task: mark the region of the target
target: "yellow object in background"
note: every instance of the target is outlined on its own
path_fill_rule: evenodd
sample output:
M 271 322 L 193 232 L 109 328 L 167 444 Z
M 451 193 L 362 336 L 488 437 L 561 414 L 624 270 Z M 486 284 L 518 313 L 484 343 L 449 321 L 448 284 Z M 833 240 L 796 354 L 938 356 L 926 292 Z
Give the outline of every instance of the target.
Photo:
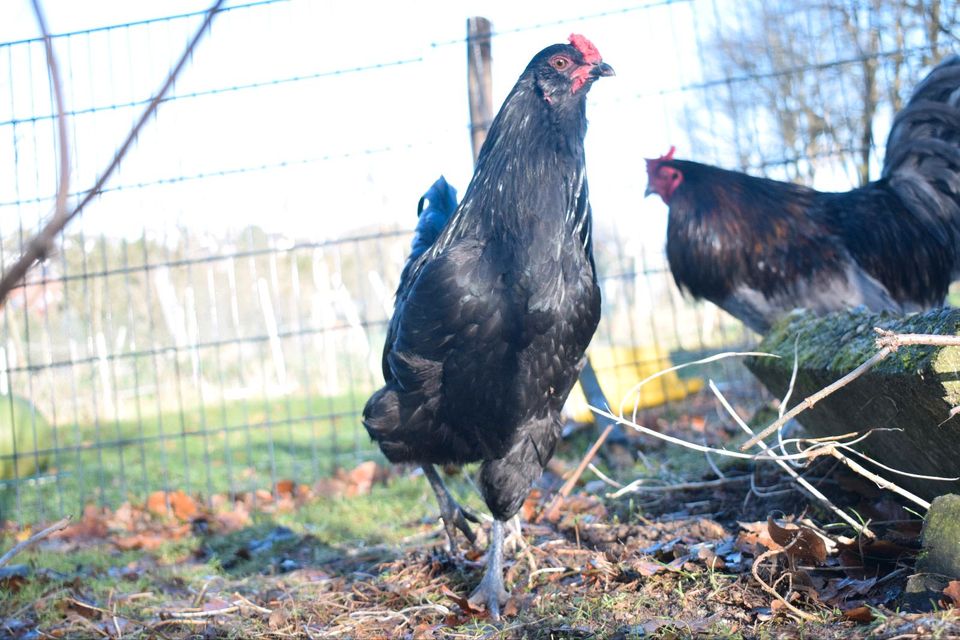
M 670 401 L 679 401 L 703 388 L 703 380 L 698 378 L 682 379 L 673 371 L 649 382 L 637 392 L 627 397 L 628 392 L 638 383 L 649 376 L 673 366 L 668 353 L 658 349 L 654 344 L 637 347 L 614 347 L 599 345 L 590 348 L 587 352 L 605 395 L 614 414 L 621 409 L 626 416 L 632 414 L 635 406 L 640 409 L 658 406 Z M 589 423 L 594 421 L 594 416 L 579 384 L 571 391 L 564 409 L 565 416 L 576 422 Z

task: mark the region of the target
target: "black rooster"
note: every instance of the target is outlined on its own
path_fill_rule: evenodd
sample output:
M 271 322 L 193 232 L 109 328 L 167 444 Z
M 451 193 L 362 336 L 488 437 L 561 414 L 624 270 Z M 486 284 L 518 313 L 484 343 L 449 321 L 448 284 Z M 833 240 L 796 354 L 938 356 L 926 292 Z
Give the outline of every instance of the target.
M 950 283 L 960 272 L 960 56 L 944 60 L 917 86 L 909 103 L 895 118 L 889 135 L 881 179 L 849 192 L 829 193 L 673 158 L 673 149 L 665 156 L 647 161 L 649 183 L 646 194 L 659 194 L 669 207 L 667 255 L 676 283 L 696 297 L 712 301 L 758 332 L 764 332 L 780 317 L 798 306 L 821 312 L 861 306 L 877 311 L 909 312 L 942 305 Z
M 583 150 L 586 93 L 595 79 L 614 73 L 587 39 L 574 34 L 569 43 L 550 46 L 536 55 L 521 75 L 492 124 L 464 198 L 433 244 L 404 271 L 384 349 L 383 370 L 386 384 L 369 399 L 363 413 L 364 426 L 390 461 L 420 463 L 436 494 L 451 547 L 455 548 L 455 528 L 474 539 L 464 512 L 447 491 L 432 465 L 481 461 L 480 483 L 484 498 L 494 517 L 485 575 L 469 600 L 484 604 L 495 620 L 507 597 L 502 576 L 503 523 L 516 513 L 552 454 L 561 430 L 560 411 L 583 363 L 583 355 L 600 319 L 600 294 L 593 266 L 590 211 Z

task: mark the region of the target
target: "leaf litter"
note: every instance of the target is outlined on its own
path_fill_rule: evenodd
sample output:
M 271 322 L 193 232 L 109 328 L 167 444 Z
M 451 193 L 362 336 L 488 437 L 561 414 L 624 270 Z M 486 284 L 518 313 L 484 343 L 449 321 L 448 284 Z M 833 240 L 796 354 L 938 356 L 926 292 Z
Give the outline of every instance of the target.
M 278 514 L 295 514 L 316 501 L 360 497 L 406 473 L 369 461 L 310 486 L 283 479 L 271 490 L 214 496 L 205 502 L 181 491 L 155 492 L 142 504 L 126 503 L 114 510 L 88 505 L 80 518 L 38 545 L 35 554 L 72 554 L 96 548 L 118 560 L 108 566 L 43 569 L 35 559 L 0 570 L 0 638 L 175 638 L 200 637 L 515 638 L 766 637 L 880 638 L 960 635 L 960 580 L 949 583 L 935 612 L 898 612 L 905 582 L 919 549 L 919 525 L 899 504 L 835 470 L 831 497 L 889 524 L 875 526 L 878 539 L 849 538 L 830 529 L 831 519 L 792 491 L 759 498 L 741 483 L 686 489 L 641 503 L 603 499 L 587 479 L 549 518 L 533 524 L 574 464 L 558 458 L 523 507 L 523 541 L 507 554 L 507 583 L 512 592 L 499 627 L 466 599 L 483 571 L 483 547 L 451 559 L 442 550 L 442 534 L 434 518 L 411 522 L 417 533 L 396 543 L 338 545 L 272 521 Z M 730 468 L 727 473 L 754 472 L 761 487 L 783 482 L 774 471 Z M 28 538 L 31 531 L 6 524 L 4 542 Z M 764 590 L 750 575 L 759 557 L 762 575 L 776 597 Z M 675 422 L 702 431 L 702 418 L 695 416 Z M 794 607 L 813 619 L 797 619 Z

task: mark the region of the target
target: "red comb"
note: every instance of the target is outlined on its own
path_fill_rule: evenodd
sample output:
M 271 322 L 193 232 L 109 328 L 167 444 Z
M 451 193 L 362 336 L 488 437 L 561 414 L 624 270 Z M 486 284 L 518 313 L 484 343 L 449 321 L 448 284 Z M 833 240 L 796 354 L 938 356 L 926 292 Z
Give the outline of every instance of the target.
M 584 63 L 595 64 L 599 63 L 602 59 L 598 50 L 592 42 L 584 36 L 579 34 L 571 34 L 568 41 L 580 52 L 584 59 Z
M 650 158 L 646 159 L 648 173 L 654 171 L 660 162 L 672 160 L 674 155 L 675 150 L 675 146 L 671 146 L 668 152 L 658 158 Z

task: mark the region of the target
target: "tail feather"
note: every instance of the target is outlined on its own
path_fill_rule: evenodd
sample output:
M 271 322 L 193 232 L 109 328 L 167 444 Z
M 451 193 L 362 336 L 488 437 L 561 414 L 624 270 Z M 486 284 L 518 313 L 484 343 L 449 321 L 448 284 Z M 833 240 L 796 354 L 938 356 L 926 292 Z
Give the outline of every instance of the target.
M 420 199 L 418 206 L 418 214 L 419 218 L 415 232 L 408 261 L 412 262 L 432 245 L 457 207 L 457 196 L 456 189 L 449 185 L 441 175 Z
M 406 462 L 412 458 L 412 452 L 403 438 L 398 437 L 397 431 L 401 423 L 399 398 L 396 389 L 386 386 L 374 393 L 367 403 L 363 411 L 362 421 L 371 439 L 377 442 L 384 455 L 392 462 Z
M 907 106 L 895 117 L 889 136 L 882 175 L 912 214 L 927 223 L 927 227 L 939 242 L 960 254 L 960 56 L 955 55 L 943 60 L 916 88 Z

